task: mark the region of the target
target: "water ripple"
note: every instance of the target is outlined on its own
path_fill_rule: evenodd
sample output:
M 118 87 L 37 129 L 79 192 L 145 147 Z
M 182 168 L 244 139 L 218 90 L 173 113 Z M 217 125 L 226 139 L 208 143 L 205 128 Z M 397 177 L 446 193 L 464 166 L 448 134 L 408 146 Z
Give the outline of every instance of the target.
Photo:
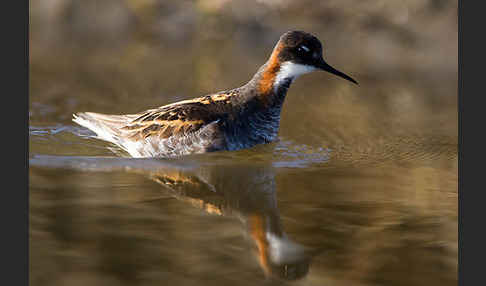
M 169 160 L 173 162 L 185 162 L 195 166 L 200 165 L 210 165 L 242 163 L 257 164 L 269 164 L 277 168 L 301 168 L 324 167 L 328 168 L 348 166 L 355 167 L 367 164 L 379 164 L 389 162 L 398 163 L 418 163 L 422 164 L 439 160 L 457 160 L 457 141 L 453 138 L 445 137 L 397 136 L 384 138 L 370 138 L 358 142 L 333 146 L 314 146 L 303 144 L 284 138 L 272 144 L 258 145 L 253 148 L 232 152 L 219 152 L 186 156 L 178 159 Z M 106 168 L 118 168 L 122 163 L 131 166 L 135 161 L 138 169 L 140 163 L 152 165 L 153 161 L 147 160 L 137 161 L 129 158 L 120 150 L 111 144 L 92 138 L 93 133 L 85 128 L 58 124 L 49 126 L 30 126 L 29 131 L 31 143 L 31 159 L 31 164 L 59 166 L 63 164 L 68 167 L 73 165 L 62 163 L 71 160 L 86 164 L 85 160 L 91 163 L 97 160 Z M 112 158 L 115 162 L 114 166 L 111 161 L 107 164 L 106 158 Z M 50 155 L 49 159 L 38 155 Z M 49 163 L 42 163 L 43 159 L 48 159 Z M 156 163 L 165 159 L 156 159 Z M 58 155 L 59 162 L 55 162 Z

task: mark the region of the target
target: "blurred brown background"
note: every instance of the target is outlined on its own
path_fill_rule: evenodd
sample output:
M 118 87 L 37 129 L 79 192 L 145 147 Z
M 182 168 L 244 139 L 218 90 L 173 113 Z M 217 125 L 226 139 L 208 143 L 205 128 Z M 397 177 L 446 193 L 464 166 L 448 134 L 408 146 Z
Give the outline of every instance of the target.
M 361 84 L 360 94 L 369 93 L 372 86 L 376 97 L 382 92 L 381 101 L 391 106 L 407 100 L 407 93 L 415 94 L 422 86 L 433 87 L 431 92 L 419 95 L 416 104 L 427 104 L 431 101 L 446 101 L 442 104 L 454 103 L 457 89 L 457 1 L 443 0 L 411 0 L 407 1 L 365 0 L 361 1 L 339 0 L 320 1 L 304 0 L 295 1 L 285 0 L 231 1 L 225 0 L 173 1 L 151 0 L 112 0 L 96 1 L 45 0 L 30 2 L 30 50 L 31 88 L 31 101 L 75 101 L 85 107 L 93 105 L 98 111 L 113 112 L 137 112 L 150 106 L 239 86 L 249 80 L 258 67 L 265 62 L 280 35 L 291 28 L 312 32 L 323 41 L 325 58 L 331 64 L 355 77 Z M 294 86 L 302 87 L 311 85 L 317 88 L 330 85 L 339 85 L 343 83 L 332 76 L 313 74 L 298 80 Z

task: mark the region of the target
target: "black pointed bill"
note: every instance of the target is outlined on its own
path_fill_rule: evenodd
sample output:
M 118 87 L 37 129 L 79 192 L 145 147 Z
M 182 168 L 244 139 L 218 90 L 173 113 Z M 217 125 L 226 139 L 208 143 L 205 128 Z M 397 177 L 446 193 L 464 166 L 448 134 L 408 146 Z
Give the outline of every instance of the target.
M 335 75 L 341 77 L 358 85 L 358 84 L 359 83 L 349 76 L 337 70 L 328 64 L 327 64 L 322 58 L 316 66 L 320 69 L 326 71 Z

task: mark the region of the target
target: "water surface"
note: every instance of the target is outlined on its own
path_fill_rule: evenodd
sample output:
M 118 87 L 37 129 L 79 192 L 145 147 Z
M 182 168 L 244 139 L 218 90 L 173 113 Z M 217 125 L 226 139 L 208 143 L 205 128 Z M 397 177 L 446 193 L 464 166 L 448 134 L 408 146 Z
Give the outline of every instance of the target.
M 402 8 L 371 4 L 351 8 L 343 4 L 323 4 L 310 11 L 294 6 L 307 1 L 274 7 L 288 1 L 258 1 L 267 8 L 252 10 L 247 6 L 224 9 L 210 1 L 168 3 L 160 15 L 142 5 L 118 6 L 124 1 L 107 1 L 102 5 L 76 5 L 68 1 L 32 2 L 29 117 L 30 285 L 314 285 L 457 285 L 457 272 L 457 38 L 454 3 L 430 4 L 409 3 Z M 303 76 L 291 86 L 283 109 L 279 141 L 247 150 L 188 156 L 176 159 L 131 159 L 111 145 L 91 137 L 91 132 L 71 122 L 73 112 L 132 113 L 244 84 L 265 60 L 285 27 L 295 27 L 314 32 L 324 39 L 325 57 L 329 63 L 360 81 L 359 87 L 322 72 Z M 296 10 L 307 13 L 304 21 L 301 15 L 293 19 Z M 54 3 L 71 3 L 53 8 Z

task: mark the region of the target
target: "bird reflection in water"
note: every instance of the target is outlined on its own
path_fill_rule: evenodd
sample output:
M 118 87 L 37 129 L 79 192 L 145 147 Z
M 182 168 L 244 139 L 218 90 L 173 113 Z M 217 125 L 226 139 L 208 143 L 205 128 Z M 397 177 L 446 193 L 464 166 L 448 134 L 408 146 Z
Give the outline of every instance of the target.
M 295 280 L 303 277 L 308 273 L 310 263 L 313 253 L 311 249 L 291 240 L 283 230 L 277 205 L 275 171 L 271 166 L 251 166 L 233 165 L 231 166 L 205 166 L 191 171 L 175 168 L 163 168 L 149 174 L 150 178 L 166 187 L 172 196 L 212 214 L 237 217 L 243 222 L 249 236 L 256 245 L 256 255 L 263 270 L 267 277 Z

